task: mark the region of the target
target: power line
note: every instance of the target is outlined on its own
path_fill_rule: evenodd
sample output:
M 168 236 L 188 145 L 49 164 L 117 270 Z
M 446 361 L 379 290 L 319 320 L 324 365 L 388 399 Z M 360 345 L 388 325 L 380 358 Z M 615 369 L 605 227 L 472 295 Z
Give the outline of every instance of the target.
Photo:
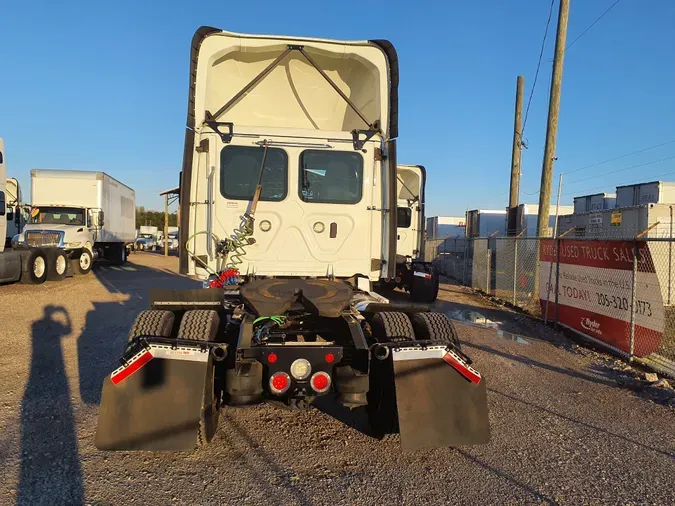
M 663 177 L 675 174 L 675 170 L 671 172 L 665 173 L 651 176 L 647 178 L 643 178 L 636 180 L 620 183 L 616 186 L 621 186 L 642 183 L 653 181 Z M 597 187 L 589 188 L 582 190 L 576 190 L 572 192 L 568 192 L 562 195 L 570 195 L 579 191 L 584 192 L 605 188 L 605 186 L 599 186 Z
M 583 170 L 621 159 L 637 154 L 641 153 L 667 145 L 675 143 L 675 139 L 673 139 L 668 141 L 628 153 L 612 158 L 581 167 L 568 171 L 562 172 L 563 175 L 568 175 Z M 667 157 L 662 159 L 649 162 L 639 165 L 629 167 L 587 178 L 586 179 L 590 179 L 594 177 L 599 177 L 603 175 L 610 175 L 614 173 L 655 163 L 674 158 L 672 157 Z M 524 195 L 530 196 L 539 194 L 539 190 L 534 192 L 523 192 Z M 566 184 L 576 183 L 585 179 L 581 179 Z M 495 196 L 500 196 L 509 192 L 505 192 Z
M 595 175 L 569 182 L 566 184 L 573 184 L 591 179 L 613 174 L 636 168 L 642 167 L 653 164 L 661 162 L 675 158 L 675 154 L 674 156 L 667 157 L 657 160 L 655 160 L 636 165 L 631 166 L 609 172 L 604 173 Z
M 614 161 L 636 154 L 644 152 L 666 145 L 670 144 L 675 143 L 675 139 L 669 141 L 635 151 L 609 159 L 599 162 L 588 165 L 569 171 L 564 172 L 563 174 L 567 175 L 586 169 Z
M 617 0 L 606 10 L 578 36 L 565 48 L 565 52 L 581 38 L 610 11 L 622 0 Z
M 544 35 L 541 46 L 538 62 L 532 87 L 529 96 L 522 128 L 521 131 L 521 140 L 524 135 L 525 129 L 526 128 L 531 103 L 536 86 L 539 73 L 544 50 L 548 32 L 552 16 L 555 0 L 552 0 L 551 3 L 548 18 L 546 24 Z

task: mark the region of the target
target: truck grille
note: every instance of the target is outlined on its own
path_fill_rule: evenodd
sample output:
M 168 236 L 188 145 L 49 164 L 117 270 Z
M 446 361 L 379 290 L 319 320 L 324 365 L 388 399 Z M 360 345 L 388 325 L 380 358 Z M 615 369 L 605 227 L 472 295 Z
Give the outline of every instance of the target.
M 61 240 L 62 234 L 61 232 L 27 231 L 25 234 L 26 242 L 29 246 L 34 247 L 41 247 L 58 246 Z

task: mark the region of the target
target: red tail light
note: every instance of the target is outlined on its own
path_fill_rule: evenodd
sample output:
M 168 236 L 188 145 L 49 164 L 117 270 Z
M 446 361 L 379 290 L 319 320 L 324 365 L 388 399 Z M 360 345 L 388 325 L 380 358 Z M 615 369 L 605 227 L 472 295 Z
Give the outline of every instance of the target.
M 278 358 L 276 354 L 272 352 L 268 354 L 267 359 L 269 363 L 274 363 L 276 362 Z
M 314 390 L 318 393 L 323 393 L 327 392 L 330 388 L 331 384 L 331 380 L 330 376 L 326 373 L 321 371 L 315 373 L 311 378 L 311 385 Z
M 278 395 L 282 394 L 286 392 L 290 386 L 291 382 L 290 377 L 287 373 L 283 372 L 277 372 L 270 377 L 269 385 L 271 392 Z
M 326 362 L 329 363 L 329 364 L 334 362 L 335 361 L 335 357 L 333 353 L 327 353 L 325 357 Z

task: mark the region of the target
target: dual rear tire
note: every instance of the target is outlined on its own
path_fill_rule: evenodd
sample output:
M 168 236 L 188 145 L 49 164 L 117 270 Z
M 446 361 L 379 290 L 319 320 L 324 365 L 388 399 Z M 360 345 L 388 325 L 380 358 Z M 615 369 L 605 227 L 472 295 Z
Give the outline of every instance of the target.
M 428 312 L 415 313 L 411 319 L 403 312 L 382 312 L 374 315 L 371 324 L 373 338 L 376 343 L 411 341 L 416 340 L 444 340 L 459 348 L 459 342 L 456 331 L 452 322 L 445 314 Z M 367 412 L 373 435 L 381 440 L 399 432 L 399 426 L 394 375 L 393 361 L 390 356 L 382 360 L 375 358 L 371 359 Z
M 219 420 L 220 401 L 222 389 L 216 387 L 216 369 L 213 361 L 210 357 L 207 363 L 207 368 L 202 406 L 200 415 L 197 447 L 204 445 L 212 440 L 216 432 Z M 210 310 L 190 310 L 185 312 L 180 322 L 176 337 L 183 340 L 212 342 L 216 340 L 220 321 L 217 312 Z M 138 315 L 130 331 L 129 341 L 141 336 L 150 337 L 162 337 L 167 338 L 172 336 L 175 323 L 175 315 L 172 311 L 152 310 L 145 310 Z

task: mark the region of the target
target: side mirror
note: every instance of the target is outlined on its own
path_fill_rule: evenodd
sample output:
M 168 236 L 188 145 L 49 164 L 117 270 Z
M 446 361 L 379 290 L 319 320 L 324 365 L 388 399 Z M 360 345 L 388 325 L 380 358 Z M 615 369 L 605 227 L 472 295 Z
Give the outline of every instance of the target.
M 98 225 L 99 227 L 103 227 L 104 225 L 104 212 L 101 210 L 99 210 L 98 213 Z
M 6 214 L 8 223 L 9 222 L 12 221 L 14 221 L 14 214 L 13 210 L 8 210 Z
M 89 210 L 87 211 L 86 224 L 87 228 L 91 228 L 92 226 L 92 214 L 91 210 Z

